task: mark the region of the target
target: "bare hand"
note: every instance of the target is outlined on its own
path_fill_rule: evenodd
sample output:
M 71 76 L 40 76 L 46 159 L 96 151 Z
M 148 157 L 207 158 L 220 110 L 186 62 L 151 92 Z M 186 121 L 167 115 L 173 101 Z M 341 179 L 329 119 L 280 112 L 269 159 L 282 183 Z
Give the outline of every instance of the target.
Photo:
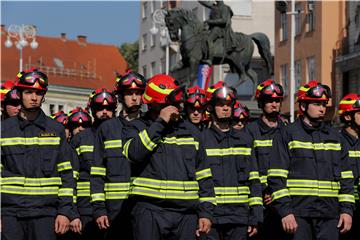
M 340 214 L 340 216 L 339 221 L 337 227 L 340 228 L 340 233 L 344 233 L 348 232 L 351 228 L 352 224 L 352 216 L 348 214 L 344 213 Z
M 70 222 L 70 230 L 76 233 L 77 233 L 81 234 L 82 226 L 82 224 L 80 218 L 78 218 L 74 219 L 74 220 Z
M 212 223 L 211 222 L 209 219 L 205 218 L 200 218 L 198 222 L 199 227 L 196 231 L 196 236 L 199 237 L 202 235 L 200 234 L 208 234 L 210 232 Z
M 62 215 L 57 215 L 56 219 L 55 220 L 55 231 L 56 233 L 61 235 L 66 233 L 69 229 L 70 221 L 66 216 Z
M 110 224 L 107 216 L 105 215 L 103 216 L 101 216 L 96 219 L 96 222 L 100 230 L 101 229 L 106 229 L 110 227 Z
M 171 106 L 164 107 L 166 108 L 161 109 L 159 117 L 164 120 L 164 121 L 168 123 L 171 120 L 176 120 L 178 119 L 180 114 L 178 108 L 170 105 Z
M 257 234 L 257 227 L 253 226 L 248 226 L 248 233 L 249 237 L 251 237 Z
M 290 214 L 285 217 L 282 218 L 282 224 L 284 231 L 288 233 L 293 234 L 295 233 L 298 227 L 297 223 L 293 214 Z
M 265 205 L 270 205 L 272 203 L 272 199 L 270 194 L 265 193 L 263 199 Z

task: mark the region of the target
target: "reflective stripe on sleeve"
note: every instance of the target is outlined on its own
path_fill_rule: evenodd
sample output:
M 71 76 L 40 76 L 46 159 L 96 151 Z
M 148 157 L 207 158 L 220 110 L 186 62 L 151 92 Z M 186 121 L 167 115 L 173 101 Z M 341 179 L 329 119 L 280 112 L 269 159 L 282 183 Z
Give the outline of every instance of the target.
M 157 145 L 153 142 L 151 140 L 146 130 L 144 130 L 139 133 L 140 139 L 142 143 L 149 151 L 153 151 L 154 149 Z
M 196 172 L 196 180 L 199 181 L 202 179 L 207 178 L 212 176 L 211 170 L 212 169 L 209 168 Z
M 271 194 L 272 199 L 273 201 L 283 197 L 290 196 L 289 190 L 287 189 L 282 189 L 277 191 L 276 191 Z
M 122 141 L 121 139 L 117 139 L 115 140 L 108 140 L 104 141 L 104 147 L 105 149 L 118 148 L 122 148 Z
M 106 176 L 106 168 L 102 167 L 91 167 L 91 173 L 89 174 L 94 175 Z
M 64 162 L 57 164 L 57 168 L 58 172 L 69 170 L 72 170 L 71 162 L 69 161 L 65 162 Z
M 288 174 L 289 171 L 284 169 L 269 169 L 268 172 L 268 177 L 282 177 L 287 178 Z

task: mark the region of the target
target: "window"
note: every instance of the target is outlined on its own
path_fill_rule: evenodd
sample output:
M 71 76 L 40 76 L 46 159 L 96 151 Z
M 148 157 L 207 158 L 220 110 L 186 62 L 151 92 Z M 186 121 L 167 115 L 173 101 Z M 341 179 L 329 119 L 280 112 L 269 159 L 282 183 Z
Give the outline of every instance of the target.
M 142 39 L 142 50 L 145 51 L 147 47 L 146 42 L 147 38 L 147 34 L 143 34 Z
M 296 90 L 300 87 L 301 83 L 301 60 L 297 60 L 299 61 L 295 61 L 295 90 Z
M 313 1 L 308 1 L 308 5 L 307 22 L 307 30 L 308 32 L 316 30 L 315 29 L 315 2 Z
M 287 95 L 288 87 L 288 81 L 289 83 L 288 74 L 288 65 L 286 64 L 282 65 L 280 67 L 281 80 L 281 83 L 284 89 L 284 95 Z
M 146 1 L 144 1 L 142 5 L 142 19 L 145 19 L 147 17 L 148 9 L 148 2 Z
M 300 13 L 302 9 L 301 4 L 303 3 L 297 3 L 295 6 L 295 12 L 297 12 L 297 14 L 295 14 L 295 35 L 297 35 L 301 34 L 301 13 Z
M 147 68 L 145 64 L 142 68 L 142 74 L 146 79 L 147 77 Z
M 151 76 L 150 77 L 156 74 L 157 74 L 156 67 L 156 62 L 151 62 L 151 70 L 150 74 Z
M 58 111 L 64 111 L 64 106 L 63 105 L 59 105 L 58 107 Z
M 315 64 L 316 64 L 315 59 L 315 57 L 313 56 L 308 58 L 307 59 L 307 82 L 312 80 L 316 79 Z
M 283 41 L 288 39 L 288 26 L 287 15 L 286 13 L 282 13 L 281 15 L 280 13 L 280 26 L 281 24 L 280 33 L 280 41 Z
M 150 34 L 150 47 L 155 47 L 155 42 L 156 44 L 155 39 L 156 35 Z
M 50 114 L 51 115 L 55 113 L 55 105 L 54 104 L 50 104 L 49 106 L 49 110 Z

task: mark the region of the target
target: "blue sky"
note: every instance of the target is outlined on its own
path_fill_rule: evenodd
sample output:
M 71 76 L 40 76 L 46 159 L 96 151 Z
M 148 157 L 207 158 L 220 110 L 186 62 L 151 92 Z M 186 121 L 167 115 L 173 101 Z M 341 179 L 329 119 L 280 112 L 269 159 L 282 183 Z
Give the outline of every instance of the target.
M 140 2 L 138 1 L 43 1 L 5 1 L 1 0 L 1 23 L 7 26 L 11 24 L 33 24 L 37 26 L 38 30 L 38 35 L 51 36 L 59 36 L 63 32 L 67 34 L 67 38 L 74 39 L 79 35 L 86 35 L 89 42 L 108 44 L 113 44 L 118 46 L 125 42 L 135 42 L 138 38 L 140 27 Z

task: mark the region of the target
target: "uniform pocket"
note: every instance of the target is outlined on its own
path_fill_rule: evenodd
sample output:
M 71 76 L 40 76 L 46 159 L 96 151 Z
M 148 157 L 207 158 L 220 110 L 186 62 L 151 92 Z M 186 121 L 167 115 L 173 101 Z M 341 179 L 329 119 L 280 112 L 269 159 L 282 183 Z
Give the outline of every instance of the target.
M 194 152 L 192 149 L 185 147 L 182 152 L 184 163 L 187 173 L 189 179 L 191 180 L 195 180 L 196 164 L 196 157 Z
M 237 165 L 238 179 L 239 183 L 242 183 L 248 181 L 249 175 L 249 163 L 247 158 L 237 158 Z
M 57 159 L 59 152 L 56 150 L 46 149 L 42 149 L 40 150 L 41 156 L 41 169 L 45 177 L 49 177 L 53 175 L 54 175 L 55 172 L 57 172 Z

